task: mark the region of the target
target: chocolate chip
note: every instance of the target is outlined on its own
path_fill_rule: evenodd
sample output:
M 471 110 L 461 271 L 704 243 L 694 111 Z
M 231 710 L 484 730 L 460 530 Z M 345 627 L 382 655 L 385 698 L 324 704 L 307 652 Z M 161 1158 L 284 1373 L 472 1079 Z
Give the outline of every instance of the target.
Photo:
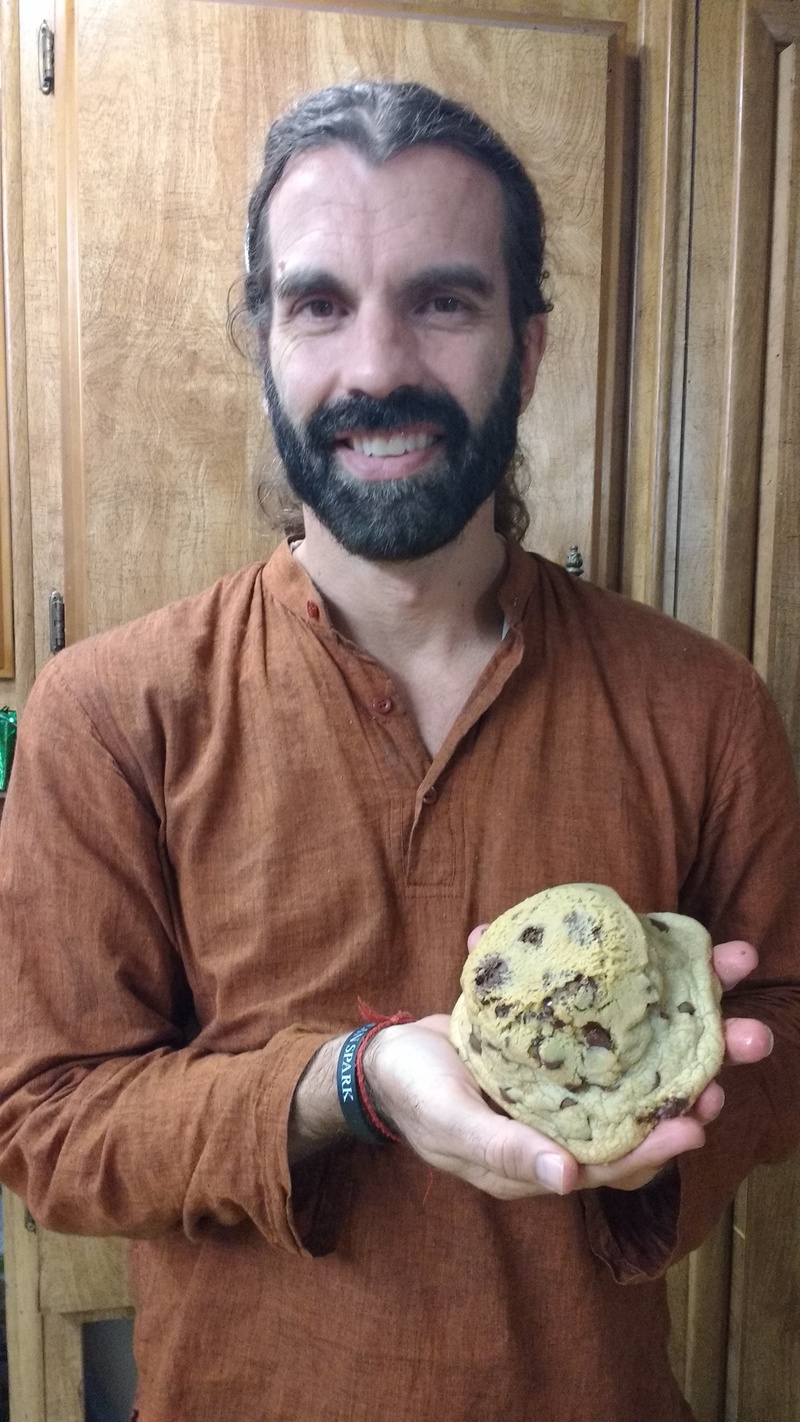
M 538 1012 L 529 1011 L 521 1014 L 520 1021 L 527 1025 L 531 1022 L 548 1022 L 553 1015 L 554 1010 L 553 1005 L 553 998 L 546 997 Z
M 583 975 L 571 979 L 559 989 L 555 995 L 564 1004 L 571 1003 L 580 1011 L 584 1011 L 594 1004 L 597 994 L 597 982 L 590 977 Z
M 569 1097 L 563 1097 L 559 1105 L 559 1110 L 562 1110 L 568 1107 L 578 1104 L 573 1098 Z
M 587 1046 L 592 1047 L 600 1047 L 608 1049 L 613 1049 L 613 1040 L 609 1031 L 599 1023 L 592 1022 L 585 1025 L 583 1032 L 583 1037 Z
M 532 1040 L 527 1049 L 527 1054 L 535 1061 L 540 1064 L 539 1048 L 541 1044 L 542 1038 Z
M 486 996 L 495 988 L 499 986 L 507 980 L 509 975 L 509 967 L 507 962 L 497 954 L 484 958 L 475 968 L 473 981 L 477 993 L 482 996 Z
M 659 1072 L 656 1072 L 655 1074 L 653 1083 L 650 1089 L 655 1090 L 660 1086 L 661 1082 L 661 1076 Z
M 685 1001 L 678 1004 L 678 1012 L 695 1015 L 695 1006 L 689 1001 Z
M 580 1081 L 573 1083 L 568 1083 L 564 1086 L 566 1090 L 574 1094 L 579 1094 L 589 1090 L 589 1082 L 585 1081 Z
M 582 946 L 589 946 L 593 943 L 601 940 L 601 928 L 599 923 L 584 910 L 573 910 L 565 916 L 563 921 L 569 937 L 574 942 Z
M 669 933 L 669 926 L 656 918 L 650 917 L 649 922 L 659 930 L 664 933 Z
M 565 1058 L 556 1061 L 544 1060 L 542 1064 L 546 1070 L 552 1071 L 560 1069 L 564 1064 Z
M 507 1018 L 511 1010 L 511 1008 L 509 1004 L 498 1003 L 495 1007 L 495 1016 L 500 1019 Z
M 482 1052 L 482 1046 L 480 1038 L 476 1034 L 474 1030 L 471 1030 L 469 1040 L 469 1046 L 472 1051 L 480 1055 Z
M 544 926 L 540 925 L 530 925 L 524 929 L 520 936 L 519 941 L 524 942 L 532 946 L 537 947 L 541 946 L 544 935 Z
M 687 1108 L 689 1103 L 687 1098 L 679 1097 L 672 1097 L 656 1107 L 653 1111 L 642 1116 L 637 1117 L 637 1121 L 656 1124 L 661 1121 L 671 1119 L 681 1115 Z

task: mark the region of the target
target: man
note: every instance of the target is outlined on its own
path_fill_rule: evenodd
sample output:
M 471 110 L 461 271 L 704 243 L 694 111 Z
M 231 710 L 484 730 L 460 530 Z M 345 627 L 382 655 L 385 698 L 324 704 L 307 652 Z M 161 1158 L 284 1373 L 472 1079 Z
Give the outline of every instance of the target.
M 63 653 L 39 679 L 24 718 L 4 830 L 0 1171 L 46 1226 L 131 1235 L 141 1422 L 524 1422 L 672 1422 L 690 1415 L 668 1370 L 664 1269 L 702 1238 L 752 1164 L 786 1154 L 799 1135 L 798 814 L 787 750 L 776 714 L 747 663 L 668 619 L 598 590 L 523 552 L 514 536 L 514 489 L 505 481 L 519 414 L 531 398 L 544 345 L 541 220 L 535 193 L 516 160 L 474 116 L 416 85 L 359 84 L 311 96 L 274 126 L 249 214 L 247 294 L 276 441 L 304 514 L 305 537 L 209 591 Z M 579 1167 L 564 1149 L 488 1107 L 446 1038 L 465 952 L 494 915 L 545 885 L 582 880 L 612 884 L 637 911 L 678 909 L 702 919 L 719 943 L 714 964 L 729 994 L 724 1090 L 714 1082 L 686 1116 L 660 1123 L 638 1150 L 606 1167 Z M 360 1044 L 351 1039 L 364 1014 L 376 1026 Z

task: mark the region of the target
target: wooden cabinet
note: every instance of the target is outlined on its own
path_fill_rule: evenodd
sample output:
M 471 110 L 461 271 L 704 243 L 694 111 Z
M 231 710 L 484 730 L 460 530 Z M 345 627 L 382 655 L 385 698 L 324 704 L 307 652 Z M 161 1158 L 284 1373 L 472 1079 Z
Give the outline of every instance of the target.
M 800 757 L 800 502 L 792 475 L 798 443 L 798 112 L 796 56 L 800 19 L 794 0 L 518 0 L 328 6 L 215 4 L 208 0 L 58 0 L 53 10 L 28 0 L 0 0 L 2 191 L 16 679 L 2 698 L 20 704 L 50 653 L 47 611 L 51 589 L 64 591 L 70 640 L 210 583 L 219 572 L 268 555 L 275 537 L 259 519 L 253 487 L 273 461 L 255 377 L 224 337 L 227 290 L 237 273 L 245 204 L 269 118 L 298 91 L 361 74 L 418 78 L 473 104 L 511 140 L 537 179 L 548 216 L 552 311 L 550 349 L 523 438 L 531 468 L 532 542 L 559 560 L 577 543 L 592 578 L 646 600 L 752 653 L 773 688 Z M 671 1280 L 675 1368 L 700 1422 L 797 1415 L 798 1327 L 792 1283 L 800 1257 L 796 1206 L 798 1167 L 756 1174 L 710 1240 Z M 26 1228 L 23 1208 L 11 1201 L 8 1232 L 16 1420 L 81 1416 L 75 1319 L 129 1304 L 118 1246 L 58 1239 Z M 54 94 L 40 92 L 36 52 L 42 18 L 56 31 Z M 781 1369 L 758 1362 L 780 1355 Z

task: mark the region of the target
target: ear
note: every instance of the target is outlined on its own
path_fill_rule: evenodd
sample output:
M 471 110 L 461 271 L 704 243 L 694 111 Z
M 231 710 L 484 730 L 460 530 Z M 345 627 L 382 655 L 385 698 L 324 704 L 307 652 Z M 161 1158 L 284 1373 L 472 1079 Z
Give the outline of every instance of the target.
M 539 366 L 545 352 L 547 336 L 547 321 L 545 315 L 537 315 L 529 319 L 524 331 L 521 358 L 521 386 L 520 415 L 526 409 L 533 395 Z

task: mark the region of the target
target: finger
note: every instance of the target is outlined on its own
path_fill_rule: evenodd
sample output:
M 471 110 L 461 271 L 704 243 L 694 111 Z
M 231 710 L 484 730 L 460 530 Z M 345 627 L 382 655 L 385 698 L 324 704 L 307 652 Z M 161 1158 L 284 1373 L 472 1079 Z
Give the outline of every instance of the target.
M 487 922 L 473 929 L 469 935 L 467 941 L 468 950 L 471 952 L 475 949 L 489 926 Z
M 731 989 L 745 977 L 754 971 L 758 964 L 758 954 L 754 946 L 744 941 L 736 940 L 717 945 L 713 948 L 713 965 L 724 991 Z
M 450 1016 L 441 1013 L 439 1014 L 432 1014 L 422 1018 L 417 1019 L 416 1025 L 431 1031 L 444 1038 L 449 1040 L 449 1032 L 451 1020 Z
M 725 1020 L 724 1027 L 727 1060 L 732 1064 L 745 1064 L 758 1062 L 770 1054 L 774 1044 L 773 1034 L 768 1026 L 759 1020 L 747 1018 L 729 1018 Z
M 601 1186 L 623 1189 L 638 1188 L 638 1184 L 654 1174 L 673 1158 L 688 1151 L 700 1148 L 704 1144 L 705 1136 L 702 1122 L 692 1114 L 659 1123 L 645 1140 L 632 1151 L 608 1165 L 583 1167 L 577 1188 L 594 1188 Z
M 465 1082 L 462 1089 L 448 1093 L 446 1130 L 442 1120 L 431 1120 L 411 1145 L 432 1165 L 446 1168 L 504 1199 L 544 1193 L 566 1194 L 575 1187 L 579 1174 L 577 1163 L 569 1152 L 535 1129 L 505 1116 L 498 1116 L 487 1104 L 473 1085 Z
M 715 1119 L 720 1113 L 724 1104 L 725 1094 L 719 1082 L 713 1081 L 703 1091 L 694 1103 L 691 1113 L 705 1126 Z

